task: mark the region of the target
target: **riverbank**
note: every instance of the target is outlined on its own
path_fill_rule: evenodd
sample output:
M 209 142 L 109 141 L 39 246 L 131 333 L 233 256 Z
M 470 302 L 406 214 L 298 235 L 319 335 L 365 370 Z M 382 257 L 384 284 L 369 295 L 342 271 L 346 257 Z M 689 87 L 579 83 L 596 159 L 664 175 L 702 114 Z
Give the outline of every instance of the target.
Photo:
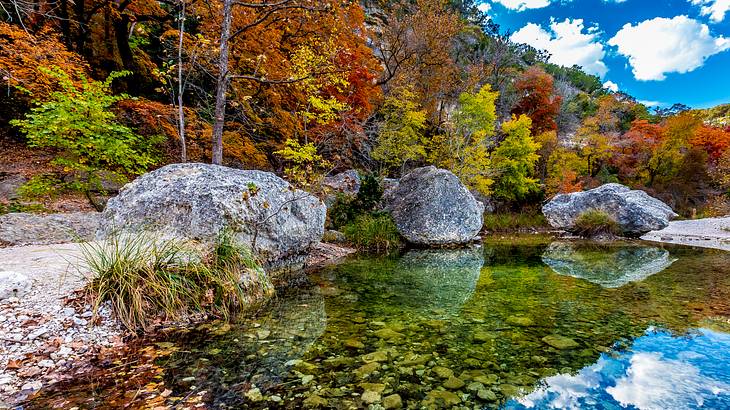
M 651 231 L 640 238 L 647 241 L 655 242 L 676 244 L 730 251 L 730 217 L 723 218 L 711 218 L 681 221 L 674 221 L 670 222 L 668 227 L 658 231 Z
M 94 320 L 91 306 L 82 299 L 79 292 L 85 286 L 88 275 L 82 264 L 80 245 L 75 243 L 51 245 L 33 245 L 0 248 L 0 271 L 13 272 L 23 275 L 27 280 L 27 291 L 0 301 L 0 389 L 0 408 L 12 408 L 14 404 L 41 388 L 72 378 L 93 368 L 95 362 L 115 351 L 121 351 L 127 341 L 135 337 L 123 329 L 108 307 L 102 309 Z M 354 250 L 330 244 L 316 244 L 308 255 L 305 266 L 320 266 L 351 254 Z

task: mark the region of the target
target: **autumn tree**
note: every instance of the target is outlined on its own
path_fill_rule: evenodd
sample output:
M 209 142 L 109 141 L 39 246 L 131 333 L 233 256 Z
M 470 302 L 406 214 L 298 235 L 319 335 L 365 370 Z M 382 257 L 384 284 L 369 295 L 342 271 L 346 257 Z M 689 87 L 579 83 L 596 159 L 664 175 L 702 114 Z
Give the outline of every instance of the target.
M 557 130 L 557 125 L 555 121 L 563 99 L 555 94 L 553 77 L 537 67 L 530 67 L 523 74 L 515 84 L 519 100 L 511 112 L 515 115 L 526 115 L 532 119 L 532 134 L 538 134 Z
M 581 179 L 587 172 L 587 167 L 585 162 L 574 150 L 564 147 L 559 147 L 552 152 L 547 162 L 547 177 L 545 181 L 545 186 L 546 194 L 550 197 L 556 194 L 565 193 L 578 192 L 583 189 L 583 183 Z
M 612 154 L 610 162 L 618 171 L 619 177 L 623 180 L 632 182 L 636 184 L 648 184 L 656 173 L 656 170 L 650 166 L 652 157 L 664 138 L 664 130 L 662 126 L 658 124 L 653 124 L 646 120 L 635 120 L 632 124 L 631 129 L 619 138 L 615 139 L 612 145 Z
M 377 145 L 372 152 L 373 159 L 381 161 L 389 168 L 403 168 L 408 161 L 418 161 L 426 156 L 425 140 L 426 118 L 426 112 L 418 105 L 416 94 L 408 88 L 401 88 L 394 91 L 391 96 L 386 97 L 380 112 L 383 117 L 382 123 L 379 129 Z
M 540 156 L 536 154 L 541 146 L 532 139 L 530 130 L 532 126 L 530 118 L 524 114 L 519 117 L 513 116 L 512 120 L 502 124 L 502 130 L 505 134 L 505 138 L 494 151 L 493 164 L 498 173 L 495 184 L 494 193 L 496 197 L 511 201 L 520 200 L 530 193 L 539 190 L 538 179 L 534 177 L 535 166 Z
M 694 134 L 690 140 L 690 144 L 694 147 L 702 148 L 708 155 L 711 161 L 716 162 L 730 147 L 730 130 L 702 125 L 695 130 Z

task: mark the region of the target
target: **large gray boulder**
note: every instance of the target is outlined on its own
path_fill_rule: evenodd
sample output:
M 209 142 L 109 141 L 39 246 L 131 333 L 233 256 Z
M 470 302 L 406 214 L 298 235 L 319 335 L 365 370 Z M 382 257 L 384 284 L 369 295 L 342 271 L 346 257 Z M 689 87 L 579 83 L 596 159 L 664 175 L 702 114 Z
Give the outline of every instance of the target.
M 213 243 L 223 229 L 229 230 L 239 242 L 250 247 L 259 258 L 269 266 L 281 266 L 301 261 L 305 252 L 314 244 L 320 241 L 324 231 L 326 208 L 320 200 L 305 192 L 295 189 L 284 180 L 269 172 L 250 170 L 241 170 L 215 165 L 193 163 L 169 165 L 141 176 L 123 188 L 118 196 L 111 199 L 102 215 L 102 220 L 97 236 L 102 240 L 117 231 L 131 232 L 154 231 L 166 237 L 198 241 L 204 244 Z
M 588 191 L 557 195 L 549 202 L 543 206 L 542 211 L 551 226 L 569 231 L 574 229 L 576 219 L 582 214 L 590 210 L 599 210 L 605 212 L 616 221 L 624 235 L 635 236 L 654 230 L 662 229 L 668 225 L 670 220 L 678 216 L 668 205 L 640 190 L 633 190 L 621 184 L 610 183 Z
M 340 173 L 333 176 L 325 177 L 322 183 L 325 195 L 324 202 L 329 208 L 336 200 L 338 195 L 344 195 L 350 197 L 356 197 L 359 191 L 361 184 L 361 180 L 359 174 L 356 170 L 349 170 Z
M 401 178 L 399 183 L 386 191 L 383 198 L 384 209 L 390 212 L 401 235 L 410 243 L 425 246 L 438 246 L 468 243 L 477 236 L 483 225 L 484 205 L 476 199 L 454 174 L 446 170 L 431 166 L 416 169 Z

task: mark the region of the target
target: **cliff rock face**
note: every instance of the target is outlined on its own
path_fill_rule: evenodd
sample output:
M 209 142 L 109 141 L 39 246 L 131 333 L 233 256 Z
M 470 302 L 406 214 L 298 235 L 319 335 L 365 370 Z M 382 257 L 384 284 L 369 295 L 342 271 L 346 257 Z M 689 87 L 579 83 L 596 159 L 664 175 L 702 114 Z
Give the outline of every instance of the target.
M 384 209 L 390 212 L 399 231 L 410 243 L 427 246 L 439 246 L 468 243 L 477 236 L 483 225 L 484 205 L 476 199 L 454 174 L 449 171 L 431 166 L 413 170 L 385 191 L 383 199 Z
M 118 196 L 111 199 L 102 215 L 102 221 L 96 236 L 102 239 L 118 231 L 130 232 L 153 231 L 167 237 L 192 240 L 210 244 L 214 242 L 222 230 L 228 229 L 240 243 L 250 246 L 256 255 L 269 266 L 287 265 L 302 259 L 304 253 L 314 244 L 320 241 L 324 231 L 326 208 L 320 200 L 305 192 L 295 189 L 282 179 L 269 172 L 234 169 L 220 166 L 194 163 L 169 165 L 144 175 L 124 187 Z
M 610 183 L 588 191 L 557 195 L 549 202 L 543 206 L 542 210 L 548 221 L 553 227 L 570 231 L 574 228 L 575 221 L 582 214 L 590 210 L 599 210 L 605 212 L 617 223 L 624 234 L 630 236 L 638 236 L 649 231 L 662 229 L 668 225 L 670 220 L 678 216 L 668 205 L 640 190 L 632 190 L 620 184 Z

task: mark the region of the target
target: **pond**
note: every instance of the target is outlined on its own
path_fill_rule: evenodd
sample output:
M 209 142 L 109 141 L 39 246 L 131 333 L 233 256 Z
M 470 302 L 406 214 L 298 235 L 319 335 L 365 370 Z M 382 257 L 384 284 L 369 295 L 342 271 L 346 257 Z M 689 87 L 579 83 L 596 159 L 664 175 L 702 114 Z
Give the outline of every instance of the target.
M 25 408 L 107 408 L 125 404 L 133 408 L 163 406 L 223 408 L 502 408 L 511 409 L 540 408 L 643 409 L 730 408 L 730 252 L 630 243 L 603 245 L 581 242 L 520 241 L 514 240 L 485 242 L 481 247 L 456 250 L 412 250 L 393 257 L 358 256 L 314 272 L 300 283 L 280 290 L 270 304 L 257 315 L 227 323 L 209 323 L 146 343 L 133 354 L 107 364 L 104 371 L 77 378 L 54 389 L 40 392 Z

